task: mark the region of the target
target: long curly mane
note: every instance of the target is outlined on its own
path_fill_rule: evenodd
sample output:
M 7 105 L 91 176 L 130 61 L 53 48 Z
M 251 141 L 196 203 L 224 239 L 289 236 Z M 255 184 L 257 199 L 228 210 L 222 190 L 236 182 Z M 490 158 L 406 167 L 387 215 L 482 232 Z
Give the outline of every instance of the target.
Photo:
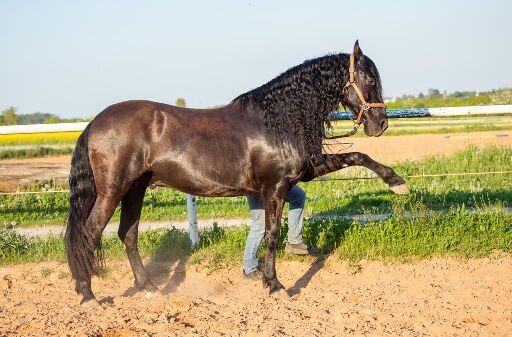
M 314 160 L 322 160 L 322 141 L 324 137 L 324 123 L 328 114 L 334 111 L 341 101 L 343 84 L 348 80 L 348 54 L 335 54 L 312 59 L 290 69 L 269 82 L 259 87 L 241 95 L 234 99 L 245 105 L 251 103 L 255 106 L 266 126 L 275 139 L 283 143 L 284 147 L 296 144 L 303 155 Z

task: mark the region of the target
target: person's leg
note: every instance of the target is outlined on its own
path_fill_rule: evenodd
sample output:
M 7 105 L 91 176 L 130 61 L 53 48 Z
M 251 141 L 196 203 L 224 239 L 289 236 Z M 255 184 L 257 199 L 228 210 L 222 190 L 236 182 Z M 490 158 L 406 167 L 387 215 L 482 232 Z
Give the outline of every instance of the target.
M 264 201 L 261 195 L 257 194 L 254 194 L 247 197 L 251 215 L 251 224 L 249 233 L 247 238 L 244 255 L 243 264 L 243 269 L 245 274 L 249 274 L 257 270 L 258 264 L 258 260 L 257 253 L 264 235 L 265 229 L 265 212 Z
M 288 243 L 293 244 L 298 244 L 302 243 L 302 232 L 304 212 L 304 207 L 305 203 L 306 195 L 305 191 L 301 188 L 295 184 L 290 190 L 287 195 L 286 202 L 290 203 L 289 204 L 288 223 L 288 231 L 287 235 L 288 239 Z
M 197 213 L 196 198 L 194 195 L 186 194 L 187 211 L 189 227 L 189 235 L 192 248 L 194 248 L 199 242 L 198 222 L 197 217 Z

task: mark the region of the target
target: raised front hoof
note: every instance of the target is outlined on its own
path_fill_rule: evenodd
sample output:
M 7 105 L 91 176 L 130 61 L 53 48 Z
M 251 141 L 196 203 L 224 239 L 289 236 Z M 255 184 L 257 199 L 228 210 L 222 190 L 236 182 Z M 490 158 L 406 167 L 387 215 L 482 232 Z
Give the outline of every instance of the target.
M 100 303 L 95 299 L 97 298 L 90 298 L 86 299 L 83 299 L 80 304 L 81 308 L 88 308 L 86 309 L 93 308 L 101 308 L 101 307 Z
M 390 186 L 390 188 L 395 194 L 404 195 L 409 194 L 410 192 L 409 188 L 408 188 L 407 184 L 399 184 L 401 185 Z

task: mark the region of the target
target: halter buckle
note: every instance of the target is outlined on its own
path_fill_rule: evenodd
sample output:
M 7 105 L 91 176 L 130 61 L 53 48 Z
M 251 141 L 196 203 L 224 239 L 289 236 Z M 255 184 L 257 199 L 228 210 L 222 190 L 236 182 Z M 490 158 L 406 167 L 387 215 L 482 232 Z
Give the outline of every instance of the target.
M 368 103 L 364 103 L 361 107 L 362 110 L 367 111 L 371 108 L 370 107 Z

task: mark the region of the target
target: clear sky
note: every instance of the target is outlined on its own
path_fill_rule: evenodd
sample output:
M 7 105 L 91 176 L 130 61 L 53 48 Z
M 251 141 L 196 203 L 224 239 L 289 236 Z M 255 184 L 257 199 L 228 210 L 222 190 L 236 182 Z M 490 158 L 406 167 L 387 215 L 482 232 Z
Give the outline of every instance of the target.
M 431 88 L 443 90 L 488 90 L 512 85 L 512 0 L 379 1 L 375 0 L 291 1 L 266 0 L 212 1 L 36 1 L 0 0 L 0 110 L 15 105 L 20 113 L 47 112 L 64 117 L 81 117 L 94 116 L 110 104 L 129 99 L 149 99 L 173 104 L 177 97 L 184 97 L 189 107 L 205 107 L 225 104 L 238 95 L 264 83 L 291 67 L 311 58 L 337 52 L 350 52 L 355 40 L 359 39 L 363 52 L 374 60 L 380 71 L 386 96 L 417 94 Z

